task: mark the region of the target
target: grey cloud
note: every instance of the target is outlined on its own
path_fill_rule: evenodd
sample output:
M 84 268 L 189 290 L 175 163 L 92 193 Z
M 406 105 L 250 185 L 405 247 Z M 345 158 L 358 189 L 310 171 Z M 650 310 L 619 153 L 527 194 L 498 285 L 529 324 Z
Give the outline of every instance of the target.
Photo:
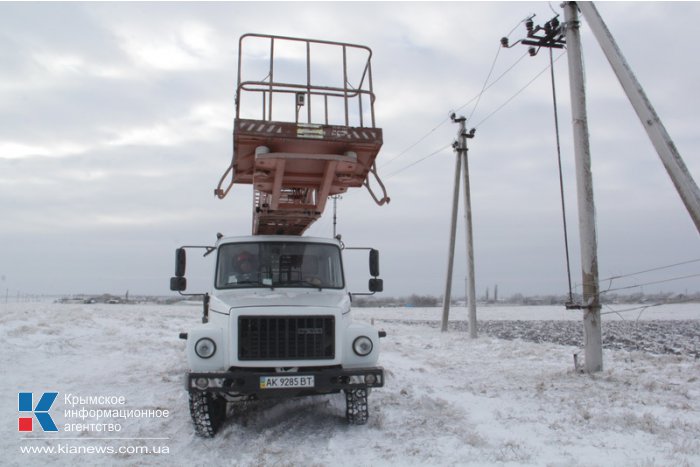
M 498 40 L 532 12 L 541 23 L 553 15 L 547 3 L 233 3 L 70 3 L 0 4 L 0 147 L 8 141 L 42 149 L 62 147 L 60 157 L 0 158 L 0 195 L 3 229 L 0 233 L 0 274 L 7 276 L 6 287 L 27 292 L 99 292 L 166 293 L 173 248 L 182 244 L 213 241 L 215 233 L 249 234 L 251 187 L 236 187 L 223 202 L 213 197 L 213 189 L 230 159 L 238 37 L 247 31 L 365 43 L 372 48 L 378 121 L 386 138 L 378 163 L 393 202 L 377 208 L 364 189 L 344 196 L 339 203 L 338 228 L 348 243 L 380 247 L 387 294 L 443 293 L 454 160 L 449 148 L 405 170 L 401 170 L 454 140 L 456 125 L 444 121 L 448 113 L 479 93 L 498 48 Z M 478 292 L 497 283 L 502 293 L 553 293 L 566 291 L 549 77 L 545 74 L 479 128 L 470 148 Z M 638 270 L 697 257 L 697 234 L 592 36 L 583 28 L 602 276 Z M 699 6 L 691 3 L 602 4 L 598 6 L 682 152 L 692 173 L 698 178 L 697 95 L 698 68 L 692 59 L 692 33 Z M 556 64 L 562 146 L 574 277 L 578 276 L 576 206 L 566 56 Z M 470 124 L 484 120 L 548 64 L 545 52 L 525 60 L 482 96 Z M 137 47 L 152 47 L 151 39 L 185 53 L 184 66 L 167 68 L 168 62 L 148 63 Z M 525 47 L 500 50 L 492 80 L 525 53 Z M 461 216 L 455 282 L 463 288 L 464 254 Z M 203 25 L 211 42 L 206 48 L 187 36 L 190 25 Z M 332 229 L 329 210 L 310 233 L 329 237 Z M 35 266 L 43 258 L 49 264 L 41 282 L 36 280 Z M 660 286 L 679 291 L 694 286 L 683 281 Z M 74 65 L 50 63 L 61 57 L 76 57 Z M 640 42 L 640 31 L 647 31 L 655 40 Z M 523 36 L 521 25 L 510 38 Z M 425 140 L 397 156 L 425 135 Z M 472 105 L 459 111 L 469 116 Z

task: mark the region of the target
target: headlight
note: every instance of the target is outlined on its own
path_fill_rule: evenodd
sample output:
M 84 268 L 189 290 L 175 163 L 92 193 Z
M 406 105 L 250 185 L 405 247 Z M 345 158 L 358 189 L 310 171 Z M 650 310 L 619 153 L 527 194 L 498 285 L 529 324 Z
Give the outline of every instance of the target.
M 211 357 L 215 354 L 216 350 L 216 344 L 212 339 L 208 338 L 200 338 L 196 343 L 194 348 L 196 353 L 200 358 L 207 359 Z
M 370 338 L 365 336 L 360 336 L 354 340 L 353 345 L 353 349 L 356 354 L 360 356 L 365 356 L 372 352 L 373 348 L 373 344 Z

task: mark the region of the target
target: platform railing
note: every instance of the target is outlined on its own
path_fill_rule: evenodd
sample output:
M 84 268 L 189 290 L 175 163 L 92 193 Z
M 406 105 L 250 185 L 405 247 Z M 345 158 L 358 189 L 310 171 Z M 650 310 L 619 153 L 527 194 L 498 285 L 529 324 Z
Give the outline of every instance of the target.
M 371 60 L 372 50 L 365 46 L 338 42 L 256 34 L 244 34 L 239 41 L 238 72 L 238 83 L 236 95 L 236 119 L 242 118 L 242 110 L 254 119 L 259 115 L 262 121 L 291 121 L 298 123 L 336 125 L 375 128 L 374 95 L 372 83 Z M 330 70 L 342 70 L 343 86 L 331 85 L 312 75 L 312 62 L 315 58 L 314 49 L 320 47 L 336 47 L 340 49 L 340 63 L 322 64 Z M 278 80 L 274 74 L 281 65 L 291 65 L 279 51 L 299 43 L 303 44 L 304 56 L 296 58 L 304 67 L 295 80 Z M 263 79 L 248 79 L 248 75 L 254 72 L 253 62 L 259 65 L 261 61 L 267 61 L 266 67 L 256 69 L 258 76 L 264 75 Z M 350 68 L 348 60 L 349 52 L 360 56 L 360 65 Z M 243 101 L 258 93 L 260 100 L 254 99 L 244 105 Z M 328 54 L 319 54 L 319 61 L 327 61 Z M 252 48 L 255 53 L 246 55 L 247 48 Z M 268 50 L 264 55 L 260 50 Z

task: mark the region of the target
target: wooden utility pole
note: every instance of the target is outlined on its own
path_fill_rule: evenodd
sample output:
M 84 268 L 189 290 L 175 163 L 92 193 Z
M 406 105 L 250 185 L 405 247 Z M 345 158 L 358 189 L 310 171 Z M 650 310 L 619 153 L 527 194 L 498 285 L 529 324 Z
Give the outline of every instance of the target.
M 583 294 L 585 363 L 584 370 L 590 373 L 602 371 L 603 367 L 602 351 L 601 308 L 599 293 L 599 283 L 596 228 L 588 126 L 587 122 L 586 99 L 579 22 L 576 2 L 566 2 L 564 6 L 566 39 L 570 85 L 577 187 Z
M 462 116 L 458 118 L 453 114 L 451 119 L 459 125 L 458 138 L 453 146 L 456 153 L 455 180 L 454 186 L 448 263 L 448 267 L 443 306 L 442 332 L 446 331 L 449 318 L 449 310 L 451 298 L 451 290 L 457 217 L 459 199 L 460 171 L 462 172 L 464 186 L 465 228 L 467 255 L 467 302 L 470 338 L 477 338 L 477 333 L 475 277 L 471 203 L 470 190 L 470 184 L 467 151 L 467 139 L 474 137 L 475 130 L 466 131 L 466 118 Z

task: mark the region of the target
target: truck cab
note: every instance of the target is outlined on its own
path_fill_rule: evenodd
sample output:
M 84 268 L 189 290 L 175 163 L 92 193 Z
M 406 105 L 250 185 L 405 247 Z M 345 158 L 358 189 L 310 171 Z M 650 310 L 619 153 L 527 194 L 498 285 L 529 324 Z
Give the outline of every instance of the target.
M 346 418 L 350 424 L 365 424 L 368 418 L 368 396 L 371 388 L 384 386 L 384 371 L 377 363 L 383 334 L 369 324 L 351 321 L 352 294 L 348 290 L 343 268 L 343 244 L 337 239 L 276 235 L 256 235 L 241 237 L 219 237 L 214 246 L 179 248 L 176 253 L 176 274 L 171 280 L 171 289 L 182 293 L 186 289 L 185 268 L 185 250 L 192 248 L 205 248 L 205 255 L 216 254 L 212 290 L 203 295 L 203 323 L 180 335 L 185 339 L 189 372 L 185 375 L 190 401 L 190 411 L 197 434 L 206 437 L 214 436 L 230 413 L 235 415 L 235 405 L 242 402 L 267 398 L 281 398 L 344 392 L 346 399 Z M 370 293 L 382 291 L 377 251 L 370 248 Z

